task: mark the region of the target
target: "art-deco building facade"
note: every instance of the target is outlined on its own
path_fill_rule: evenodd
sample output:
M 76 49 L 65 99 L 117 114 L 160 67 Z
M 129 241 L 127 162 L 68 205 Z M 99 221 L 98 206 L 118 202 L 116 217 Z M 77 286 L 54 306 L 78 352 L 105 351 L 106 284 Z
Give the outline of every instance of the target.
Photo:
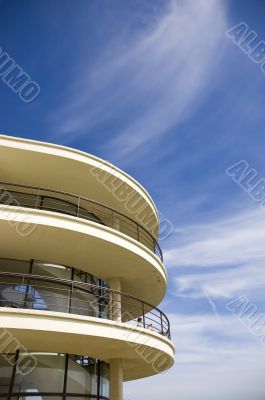
M 154 375 L 169 368 L 173 364 L 174 347 L 170 337 L 170 326 L 166 315 L 157 308 L 166 293 L 167 276 L 157 239 L 158 231 L 158 215 L 152 200 L 146 191 L 132 178 L 112 165 L 83 152 L 51 144 L 0 135 L 1 190 L 0 198 L 0 398 L 13 399 L 100 399 L 123 400 L 122 382 Z

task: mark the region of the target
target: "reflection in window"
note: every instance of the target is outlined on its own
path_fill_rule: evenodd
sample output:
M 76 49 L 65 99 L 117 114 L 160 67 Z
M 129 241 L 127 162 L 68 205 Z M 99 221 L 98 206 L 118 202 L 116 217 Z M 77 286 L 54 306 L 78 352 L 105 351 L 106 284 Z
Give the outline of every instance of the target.
M 105 288 L 108 288 L 108 284 L 104 281 L 82 270 L 58 264 L 38 260 L 24 261 L 18 260 L 0 259 L 0 307 L 24 308 L 28 309 L 45 310 L 70 313 L 81 315 L 109 319 L 109 295 Z M 52 278 L 65 279 L 66 281 L 57 280 Z M 73 287 L 71 280 L 75 282 Z M 15 273 L 18 275 L 11 275 Z M 45 278 L 51 278 L 50 280 Z
M 32 287 L 27 285 L 28 286 L 16 286 L 14 287 L 14 291 L 19 293 L 23 293 L 25 294 L 24 299 L 25 307 L 28 308 L 33 309 L 44 310 L 48 308 L 46 304 L 37 290 Z
M 35 275 L 54 277 L 60 278 L 62 279 L 66 279 L 70 280 L 71 278 L 71 271 L 72 269 L 63 265 L 36 260 L 34 260 L 32 267 L 32 274 Z
M 86 356 L 66 355 L 68 354 L 36 352 L 27 353 L 19 351 L 15 354 L 4 354 L 0 356 L 0 397 L 11 398 L 18 400 L 38 400 L 54 400 L 79 396 L 79 399 L 89 399 L 90 395 L 100 399 L 109 397 L 109 364 Z M 26 366 L 28 357 L 34 357 L 36 361 L 35 366 L 32 370 L 27 373 L 21 374 L 19 372 L 24 362 Z

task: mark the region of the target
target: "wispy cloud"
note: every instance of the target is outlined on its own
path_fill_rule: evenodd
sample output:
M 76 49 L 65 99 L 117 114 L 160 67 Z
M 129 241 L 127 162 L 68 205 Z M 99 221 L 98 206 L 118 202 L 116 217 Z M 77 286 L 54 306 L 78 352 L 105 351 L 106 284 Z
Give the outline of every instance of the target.
M 108 140 L 106 148 L 123 158 L 151 140 L 158 138 L 189 115 L 207 93 L 207 89 L 214 83 L 211 78 L 215 67 L 222 56 L 223 40 L 226 27 L 226 20 L 224 2 L 203 0 L 179 2 L 171 0 L 166 13 L 162 13 L 155 23 L 132 40 L 126 36 L 119 38 L 118 44 L 111 42 L 105 56 L 100 59 L 88 73 L 85 68 L 74 81 L 67 95 L 67 102 L 61 110 L 56 110 L 56 116 L 53 122 L 55 131 L 68 142 L 79 137 L 88 137 L 94 129 L 100 130 L 103 126 L 108 127 L 109 122 L 118 119 L 115 135 Z
M 171 267 L 175 282 L 177 295 L 195 298 L 205 297 L 206 294 L 215 298 L 228 298 L 244 294 L 252 295 L 256 298 L 260 296 L 265 284 L 265 250 L 264 246 L 265 236 L 265 212 L 259 208 L 255 210 L 242 212 L 237 215 L 206 224 L 200 224 L 189 227 L 181 231 L 182 240 L 181 244 L 168 250 L 165 255 L 167 265 Z
M 176 267 L 185 266 L 214 267 L 227 265 L 228 266 L 265 261 L 265 250 L 264 246 L 265 232 L 265 215 L 264 211 L 258 208 L 257 210 L 248 210 L 237 215 L 224 218 L 218 220 L 207 224 L 201 224 L 179 228 L 179 231 L 183 233 L 179 241 L 183 241 L 180 246 L 177 245 L 165 252 L 166 261 L 168 266 Z
M 127 386 L 130 393 L 130 400 L 135 400 L 139 398 L 147 398 L 152 384 L 152 400 L 158 400 L 165 397 L 174 400 L 178 398 L 185 400 L 195 399 L 202 400 L 247 400 L 251 398 L 258 400 L 263 400 L 265 387 L 262 373 L 264 366 L 264 358 L 265 348 L 236 320 L 230 316 L 217 317 L 205 314 L 186 316 L 173 313 L 170 317 L 173 328 L 173 339 L 177 347 L 176 364 L 168 373 L 158 377 L 150 378 L 150 384 L 146 385 L 140 381 L 136 384 L 132 383 Z

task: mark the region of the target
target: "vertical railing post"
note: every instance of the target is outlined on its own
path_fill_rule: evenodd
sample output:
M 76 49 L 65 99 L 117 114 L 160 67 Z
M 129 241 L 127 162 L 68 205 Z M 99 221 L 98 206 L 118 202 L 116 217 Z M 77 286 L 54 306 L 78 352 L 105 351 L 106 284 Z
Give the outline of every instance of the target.
M 75 216 L 79 217 L 80 204 L 80 200 L 81 200 L 79 195 L 78 200 L 77 211 L 77 215 Z
M 163 323 L 163 317 L 162 313 L 160 313 L 161 325 L 161 333 L 164 337 Z
M 146 326 L 145 321 L 145 311 L 144 304 L 142 301 L 142 310 L 143 324 L 143 328 L 147 327 Z
M 40 195 L 40 188 L 38 188 L 38 190 L 36 202 L 36 210 L 38 208 Z
M 71 313 L 72 300 L 72 296 L 74 288 L 74 284 L 72 281 L 70 288 L 69 302 L 68 307 L 68 313 Z
M 111 226 L 113 229 L 115 224 L 114 221 L 115 221 L 114 216 L 114 210 L 111 210 L 111 216 L 112 220 L 111 222 Z
M 139 225 L 137 222 L 136 226 L 137 224 L 137 239 L 139 243 L 140 241 L 140 234 L 139 229 Z
M 19 304 L 18 308 L 24 308 L 24 300 L 23 302 L 23 306 L 21 307 L 22 294 L 23 295 L 24 295 L 23 290 L 20 295 L 19 302 Z M 23 274 L 22 283 L 21 287 L 24 288 L 24 278 L 25 278 Z M 25 299 L 25 296 L 24 297 Z

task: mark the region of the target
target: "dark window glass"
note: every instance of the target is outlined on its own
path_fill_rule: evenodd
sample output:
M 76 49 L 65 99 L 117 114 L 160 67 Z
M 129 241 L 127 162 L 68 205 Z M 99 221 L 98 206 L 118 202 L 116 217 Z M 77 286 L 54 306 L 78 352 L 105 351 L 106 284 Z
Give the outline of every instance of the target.
M 42 196 L 41 199 L 40 204 L 40 208 L 53 211 L 64 213 L 71 215 L 76 216 L 77 212 L 77 206 L 67 201 L 51 197 L 46 196 Z
M 5 393 L 9 392 L 10 381 L 11 379 L 15 358 L 15 354 L 0 354 L 0 393 Z
M 17 260 L 2 258 L 0 258 L 0 271 L 3 272 L 22 273 L 26 274 L 29 273 L 30 263 L 30 261 Z
M 25 193 L 14 191 L 8 190 L 8 188 L 5 196 L 1 196 L 0 198 L 0 202 L 6 204 L 8 204 L 12 206 L 31 207 L 35 207 L 36 205 L 37 199 L 37 195 L 36 195 L 29 193 Z

